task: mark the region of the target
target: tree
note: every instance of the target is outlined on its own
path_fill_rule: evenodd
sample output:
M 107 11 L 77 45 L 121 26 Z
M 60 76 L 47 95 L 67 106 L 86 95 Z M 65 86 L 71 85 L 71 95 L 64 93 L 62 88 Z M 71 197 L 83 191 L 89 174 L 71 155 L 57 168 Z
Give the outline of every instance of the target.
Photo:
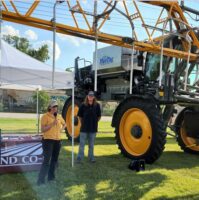
M 50 98 L 47 92 L 43 91 L 39 91 L 38 94 L 39 110 L 41 112 L 47 111 L 47 107 L 50 100 Z M 37 92 L 35 92 L 32 97 L 33 99 L 33 103 L 35 106 L 36 108 L 37 100 Z
M 6 42 L 10 44 L 17 49 L 29 55 L 34 58 L 43 62 L 47 61 L 50 58 L 49 55 L 48 45 L 46 44 L 42 45 L 38 50 L 32 48 L 32 47 L 28 39 L 21 37 L 8 35 L 4 35 L 3 38 Z
M 66 68 L 65 71 L 70 72 L 72 72 L 72 69 L 70 68 Z

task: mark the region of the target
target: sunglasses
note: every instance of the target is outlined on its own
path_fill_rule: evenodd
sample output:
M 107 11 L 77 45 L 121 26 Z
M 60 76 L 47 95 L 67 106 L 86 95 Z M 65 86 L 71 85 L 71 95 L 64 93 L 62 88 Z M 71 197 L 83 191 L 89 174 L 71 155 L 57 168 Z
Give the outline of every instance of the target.
M 59 106 L 54 106 L 51 108 L 55 108 Z

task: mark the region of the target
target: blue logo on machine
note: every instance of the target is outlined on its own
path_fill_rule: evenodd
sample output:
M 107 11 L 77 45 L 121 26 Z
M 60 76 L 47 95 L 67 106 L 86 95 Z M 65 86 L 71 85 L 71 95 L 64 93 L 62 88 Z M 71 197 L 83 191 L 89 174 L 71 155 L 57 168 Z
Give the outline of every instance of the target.
M 103 56 L 104 57 L 100 58 L 100 65 L 106 65 L 112 63 L 113 63 L 113 57 Z

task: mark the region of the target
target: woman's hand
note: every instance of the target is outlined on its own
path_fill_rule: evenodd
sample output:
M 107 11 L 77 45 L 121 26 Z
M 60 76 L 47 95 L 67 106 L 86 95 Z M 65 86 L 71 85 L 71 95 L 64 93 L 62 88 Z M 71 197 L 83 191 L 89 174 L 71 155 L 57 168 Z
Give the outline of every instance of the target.
M 58 124 L 58 120 L 56 119 L 55 119 L 52 124 L 52 127 Z
M 44 132 L 45 132 L 51 129 L 52 127 L 57 125 L 58 121 L 56 118 L 51 124 L 45 126 L 41 126 L 41 131 Z

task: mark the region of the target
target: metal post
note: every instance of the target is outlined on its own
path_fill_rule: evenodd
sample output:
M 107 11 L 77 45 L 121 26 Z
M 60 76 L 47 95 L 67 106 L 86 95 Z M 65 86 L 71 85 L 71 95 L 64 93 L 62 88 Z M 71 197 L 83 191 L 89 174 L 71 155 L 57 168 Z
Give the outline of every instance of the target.
M 2 62 L 2 1 L 0 1 L 0 65 Z M 1 79 L 1 65 L 0 68 L 0 85 L 2 80 Z
M 53 26 L 53 61 L 52 76 L 52 88 L 54 88 L 54 80 L 55 66 L 56 62 L 55 64 L 55 55 L 56 51 L 55 46 L 56 48 L 55 44 L 56 46 L 56 8 L 57 4 L 60 4 L 64 2 L 63 0 L 62 1 L 58 1 L 56 0 L 53 7 L 53 20 L 52 18 Z
M 55 65 L 55 50 L 56 36 L 56 8 L 57 2 L 55 2 L 53 9 L 53 61 L 52 76 L 52 88 L 54 88 L 54 79 Z
M 162 40 L 161 49 L 160 61 L 160 65 L 159 78 L 159 87 L 161 87 L 162 83 L 162 70 L 163 66 L 162 68 L 163 62 L 163 53 L 164 43 L 164 39 Z M 162 33 L 162 37 L 164 35 L 163 31 Z
M 84 58 L 84 67 L 86 67 L 86 60 Z
M 36 108 L 37 116 L 37 134 L 39 134 L 39 89 L 37 89 L 37 104 Z
M 72 93 L 72 168 L 74 165 L 74 88 L 75 86 L 74 85 L 75 81 L 75 77 L 74 72 L 73 70 L 73 78 Z
M 163 40 L 162 38 L 161 48 L 160 63 L 159 79 L 159 87 L 161 87 L 162 83 L 162 75 L 163 61 L 163 55 L 164 41 L 164 32 L 166 28 L 167 22 L 166 20 L 163 26 L 162 35 Z
M 172 21 L 173 20 L 169 19 L 169 27 L 171 33 L 173 30 Z M 174 47 L 173 46 L 172 40 L 170 40 L 170 48 Z
M 189 68 L 189 64 L 191 49 L 191 41 L 189 37 L 189 35 L 190 29 L 186 34 L 186 39 L 188 43 L 189 47 L 187 48 L 189 48 L 188 52 L 187 65 L 186 63 L 185 77 L 184 90 L 188 89 L 187 88 L 188 73 Z
M 97 48 L 98 43 L 98 39 L 97 28 L 97 18 L 96 20 L 97 14 L 97 1 L 95 1 L 94 4 L 94 23 L 95 39 L 95 73 L 94 86 L 94 90 L 96 93 L 97 89 L 97 59 L 98 59 L 97 55 L 97 51 L 98 47 Z
M 133 76 L 134 62 L 134 42 L 133 44 L 132 51 L 131 60 L 131 64 L 130 77 L 130 89 L 129 90 L 130 94 L 132 94 L 132 90 Z
M 198 80 L 199 70 L 199 65 L 197 63 L 197 68 L 195 78 L 193 85 L 194 86 Z
M 189 47 L 188 56 L 186 68 L 185 75 L 185 79 L 184 90 L 188 89 L 187 88 L 188 75 L 189 65 L 190 56 L 191 46 L 189 42 Z
M 0 166 L 1 164 L 1 154 L 2 142 L 1 129 L 0 130 Z

